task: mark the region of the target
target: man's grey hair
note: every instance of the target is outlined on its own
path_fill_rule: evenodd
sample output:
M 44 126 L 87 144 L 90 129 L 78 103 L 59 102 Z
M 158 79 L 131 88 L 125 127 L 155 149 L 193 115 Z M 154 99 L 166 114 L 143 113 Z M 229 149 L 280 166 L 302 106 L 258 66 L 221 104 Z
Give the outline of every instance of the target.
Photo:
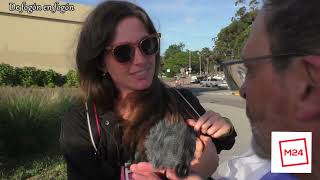
M 266 29 L 270 37 L 272 54 L 277 55 L 277 54 L 296 53 L 306 53 L 308 54 L 319 53 L 320 49 L 320 9 L 319 11 L 320 4 L 320 0 L 265 0 L 263 8 L 266 12 L 265 21 L 266 19 Z M 282 58 L 280 59 L 274 59 L 273 63 L 277 69 L 282 70 L 286 69 L 290 64 L 290 59 L 286 58 Z

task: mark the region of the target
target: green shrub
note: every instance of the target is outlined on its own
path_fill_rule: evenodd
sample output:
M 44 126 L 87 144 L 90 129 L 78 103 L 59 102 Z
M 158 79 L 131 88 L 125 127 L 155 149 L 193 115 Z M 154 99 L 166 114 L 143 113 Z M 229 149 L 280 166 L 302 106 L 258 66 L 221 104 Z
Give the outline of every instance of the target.
M 67 77 L 60 74 L 56 72 L 51 69 L 46 71 L 39 70 L 34 67 L 22 67 L 24 68 L 14 67 L 4 63 L 0 64 L 0 87 L 1 85 L 10 86 L 18 86 L 29 87 L 33 86 L 48 87 L 52 88 L 57 86 L 60 87 L 65 85 L 69 87 L 78 87 L 79 84 L 76 72 L 72 70 L 67 74 L 68 78 L 68 84 L 66 84 L 67 78 L 66 80 Z
M 71 87 L 79 87 L 79 77 L 78 72 L 74 70 L 70 70 L 66 75 L 66 86 Z
M 61 116 L 72 104 L 76 103 L 79 94 L 75 93 L 78 89 L 64 88 L 34 88 L 12 87 L 0 87 L 0 138 L 2 136 L 3 150 L 9 157 L 36 153 L 41 153 L 45 152 L 58 151 L 59 147 L 58 142 L 59 134 L 60 130 Z
M 34 67 L 23 67 L 20 72 L 22 74 L 19 74 L 21 79 L 22 84 L 21 85 L 25 87 L 31 87 L 29 86 L 37 85 L 36 83 L 37 69 Z
M 16 77 L 15 68 L 7 64 L 1 63 L 0 66 L 0 85 L 4 85 L 11 86 L 15 85 L 15 82 L 14 82 L 16 78 L 14 77 Z
M 51 70 L 45 71 L 44 71 L 43 75 L 43 79 L 44 85 L 52 88 L 53 87 L 58 86 L 62 86 L 65 82 L 64 77 L 62 77 L 62 75 L 50 69 Z
M 59 139 L 61 120 L 63 114 L 68 108 L 79 101 L 79 89 L 73 88 L 35 88 L 13 87 L 0 87 L 0 165 L 0 179 L 32 179 L 36 180 L 41 179 L 66 179 L 66 168 L 60 153 L 59 146 Z

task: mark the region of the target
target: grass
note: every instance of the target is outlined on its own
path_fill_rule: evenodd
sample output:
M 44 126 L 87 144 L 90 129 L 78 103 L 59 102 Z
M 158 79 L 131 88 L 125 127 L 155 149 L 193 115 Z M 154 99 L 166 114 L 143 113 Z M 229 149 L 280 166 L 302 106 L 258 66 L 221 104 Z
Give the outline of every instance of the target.
M 65 167 L 59 149 L 59 138 L 61 119 L 64 112 L 79 99 L 79 90 L 72 88 L 34 88 L 12 87 L 0 87 L 0 175 L 0 179 L 61 179 L 65 179 Z
M 44 180 L 42 179 L 50 180 L 50 179 L 54 180 L 58 180 L 67 179 L 66 172 L 66 167 L 62 157 L 58 156 L 40 155 L 40 157 L 38 156 L 31 156 L 25 157 L 21 159 L 13 159 L 12 158 L 11 163 L 16 164 L 16 167 L 10 170 L 7 169 L 3 171 L 0 171 L 0 179 L 7 179 L 18 180 L 22 179 L 37 180 Z

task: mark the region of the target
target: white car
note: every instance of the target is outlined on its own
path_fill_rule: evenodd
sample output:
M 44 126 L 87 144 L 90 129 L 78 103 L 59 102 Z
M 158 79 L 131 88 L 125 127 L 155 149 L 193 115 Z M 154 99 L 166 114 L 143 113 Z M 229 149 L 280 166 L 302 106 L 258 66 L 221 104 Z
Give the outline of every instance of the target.
M 229 89 L 229 87 L 226 81 L 227 80 L 221 80 L 217 82 L 217 87 L 221 88 L 222 89 Z
M 218 80 L 214 78 L 208 78 L 204 81 L 202 81 L 200 82 L 201 86 L 206 87 L 216 87 L 217 85 Z
M 199 83 L 199 78 L 198 80 L 197 76 L 191 76 L 191 81 L 189 82 L 194 83 Z

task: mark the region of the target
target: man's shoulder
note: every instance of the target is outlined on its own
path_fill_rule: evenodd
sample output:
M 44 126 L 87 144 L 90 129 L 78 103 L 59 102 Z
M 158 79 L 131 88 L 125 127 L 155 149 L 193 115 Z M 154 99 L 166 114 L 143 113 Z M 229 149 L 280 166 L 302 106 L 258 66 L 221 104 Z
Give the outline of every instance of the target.
M 263 176 L 260 180 L 298 180 L 298 178 L 290 174 L 286 173 L 273 173 L 269 172 Z
M 234 156 L 229 160 L 225 161 L 221 163 L 216 171 L 212 176 L 213 178 L 218 180 L 227 179 L 238 179 L 255 180 L 260 179 L 266 174 L 270 171 L 271 164 L 269 160 L 263 159 L 256 155 L 252 148 L 248 148 L 250 149 L 246 152 L 238 156 Z

